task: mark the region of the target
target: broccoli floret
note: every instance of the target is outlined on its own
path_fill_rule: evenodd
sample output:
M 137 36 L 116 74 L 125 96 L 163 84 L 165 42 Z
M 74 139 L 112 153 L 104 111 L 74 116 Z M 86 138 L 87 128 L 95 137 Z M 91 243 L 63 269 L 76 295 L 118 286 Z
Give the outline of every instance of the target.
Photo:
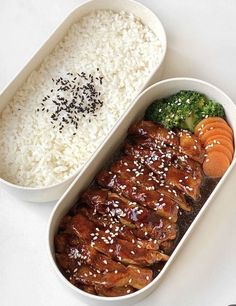
M 196 125 L 201 120 L 206 117 L 212 116 L 225 117 L 223 106 L 220 104 L 211 100 L 208 100 L 206 96 L 198 92 L 182 90 L 178 93 L 164 99 L 155 101 L 151 104 L 147 110 L 145 115 L 145 119 L 149 120 L 163 124 L 167 128 L 172 129 L 174 128 L 187 129 L 193 132 Z
M 225 114 L 224 109 L 222 105 L 214 101 L 210 100 L 208 100 L 208 103 L 203 106 L 202 113 L 208 115 L 208 117 L 220 117 L 225 118 Z

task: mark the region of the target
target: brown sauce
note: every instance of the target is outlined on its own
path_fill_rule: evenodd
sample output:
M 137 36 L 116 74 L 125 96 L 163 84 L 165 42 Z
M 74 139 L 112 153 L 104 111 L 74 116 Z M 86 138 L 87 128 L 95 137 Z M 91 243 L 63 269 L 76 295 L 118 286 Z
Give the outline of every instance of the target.
M 213 179 L 205 177 L 204 178 L 203 184 L 202 184 L 200 193 L 201 195 L 200 199 L 197 201 L 193 201 L 190 199 L 188 199 L 188 202 L 191 206 L 193 211 L 189 212 L 181 211 L 179 214 L 177 222 L 178 228 L 178 237 L 177 237 L 175 245 L 171 251 L 168 255 L 171 255 L 178 244 L 181 240 L 188 229 L 200 211 L 215 188 L 219 181 L 219 179 Z M 162 262 L 158 263 L 153 266 L 154 277 L 156 277 L 160 272 L 163 268 L 167 262 Z
M 202 185 L 200 193 L 201 195 L 200 199 L 197 201 L 188 200 L 188 201 L 192 208 L 192 211 L 190 212 L 181 211 L 179 215 L 177 223 L 179 228 L 179 233 L 177 243 L 181 240 L 185 233 L 188 229 L 203 206 L 209 197 L 219 181 L 220 180 L 207 178 L 205 177 Z

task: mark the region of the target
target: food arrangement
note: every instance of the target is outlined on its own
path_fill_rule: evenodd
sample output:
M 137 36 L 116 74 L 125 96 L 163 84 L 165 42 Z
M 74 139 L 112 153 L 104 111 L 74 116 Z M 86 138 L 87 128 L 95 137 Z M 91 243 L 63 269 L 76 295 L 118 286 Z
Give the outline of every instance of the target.
M 189 91 L 182 91 L 161 101 L 156 101 L 146 110 L 145 119 L 130 126 L 127 137 L 119 153 L 108 167 L 99 172 L 91 185 L 82 194 L 75 205 L 61 221 L 55 239 L 55 255 L 58 266 L 66 278 L 77 287 L 92 294 L 104 296 L 119 296 L 129 294 L 146 286 L 158 275 L 176 246 L 200 210 L 231 162 L 234 151 L 233 133 L 226 120 L 224 110 L 220 104 L 208 99 L 200 93 Z M 178 103 L 183 106 L 190 105 L 190 108 L 185 107 L 186 113 L 182 112 L 185 117 L 179 120 L 175 111 L 171 129 L 165 128 L 165 122 L 170 124 L 169 116 Z M 197 103 L 195 99 L 204 99 L 204 103 Z M 165 110 L 165 101 L 169 102 Z M 157 121 L 161 117 L 162 122 Z
M 233 138 L 233 132 L 231 128 L 225 120 L 225 114 L 223 106 L 219 103 L 209 99 L 204 95 L 198 92 L 182 90 L 176 94 L 151 104 L 146 113 L 145 118 L 152 121 L 163 124 L 167 128 L 187 129 L 195 134 L 199 139 L 201 144 L 206 151 L 205 159 L 203 165 L 203 169 L 206 176 L 218 178 L 224 175 L 232 160 L 234 151 Z M 194 146 L 193 141 L 192 144 Z
M 231 163 L 234 155 L 234 133 L 227 120 L 236 128 L 230 109 L 230 99 L 226 98 L 204 82 L 182 78 L 161 82 L 155 91 L 151 87 L 137 102 L 101 150 L 96 150 L 150 76 L 153 70 L 164 57 L 166 45 L 161 30 L 158 36 L 131 13 L 97 9 L 82 18 L 77 16 L 80 21 L 71 27 L 64 38 L 20 88 L 0 116 L 0 177 L 19 186 L 34 187 L 27 189 L 32 190 L 45 186 L 44 194 L 51 193 L 50 189 L 64 181 L 69 183 L 74 175 L 94 152 L 98 153 L 53 211 L 49 228 L 49 256 L 58 273 L 58 268 L 79 295 L 79 299 L 101 303 L 127 304 L 143 297 L 161 280 L 160 272 L 171 264 L 175 257 L 171 255 L 182 238 Z M 101 154 L 109 158 L 109 149 L 114 146 L 113 140 L 120 144 L 119 133 L 124 132 L 135 118 L 141 118 L 139 104 L 150 104 L 149 97 L 161 96 L 164 84 L 164 92 L 178 88 L 196 88 L 213 96 L 223 96 L 214 101 L 200 92 L 184 90 L 154 102 L 147 109 L 143 120 L 137 121 L 129 127 L 127 138 L 102 171 L 97 174 L 92 183 L 88 186 L 101 162 Z M 118 297 L 137 292 L 121 300 L 95 297 Z M 24 197 L 28 200 L 38 200 L 41 190 L 38 197 Z M 87 4 L 96 6 L 99 1 L 92 1 Z M 142 19 L 147 20 L 148 12 L 144 12 Z M 76 196 L 75 206 L 70 200 Z M 50 200 L 57 197 L 49 194 Z M 157 23 L 154 30 L 160 30 Z M 219 102 L 225 106 L 227 118 L 223 107 Z M 49 48 L 49 43 L 43 49 Z M 15 81 L 20 81 L 21 75 Z
M 34 70 L 30 76 L 1 113 L 0 118 L 0 175 L 4 180 L 21 186 L 32 187 L 47 187 L 61 182 L 76 174 L 95 151 L 121 116 L 131 103 L 138 92 L 144 85 L 163 56 L 163 47 L 157 35 L 137 17 L 130 13 L 122 11 L 117 12 L 109 10 L 95 10 L 82 18 L 70 28 L 64 38 L 45 59 L 38 69 Z

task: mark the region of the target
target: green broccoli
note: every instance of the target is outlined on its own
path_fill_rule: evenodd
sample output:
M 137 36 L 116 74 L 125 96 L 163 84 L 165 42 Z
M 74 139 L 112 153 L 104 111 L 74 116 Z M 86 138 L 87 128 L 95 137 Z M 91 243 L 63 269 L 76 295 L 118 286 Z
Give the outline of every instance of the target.
M 210 100 L 204 95 L 198 92 L 185 90 L 182 90 L 175 94 L 163 99 L 155 101 L 150 105 L 146 111 L 145 115 L 145 119 L 160 123 L 164 125 L 167 128 L 171 129 L 176 128 L 185 129 L 189 130 L 193 132 L 196 125 L 199 122 L 204 118 L 212 116 L 225 118 L 225 114 L 224 109 L 222 105 L 214 101 Z

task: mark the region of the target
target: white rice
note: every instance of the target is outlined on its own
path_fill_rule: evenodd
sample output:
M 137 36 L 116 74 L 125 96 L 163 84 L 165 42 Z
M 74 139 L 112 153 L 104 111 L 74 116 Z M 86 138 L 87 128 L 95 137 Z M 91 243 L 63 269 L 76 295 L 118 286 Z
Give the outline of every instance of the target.
M 0 117 L 0 176 L 4 179 L 18 185 L 36 187 L 48 186 L 62 181 L 78 171 L 99 146 L 116 122 L 132 101 L 137 92 L 143 85 L 156 65 L 162 57 L 163 51 L 161 44 L 157 36 L 147 27 L 131 14 L 124 12 L 116 12 L 105 10 L 100 10 L 87 15 L 69 29 L 67 34 L 50 55 L 46 58 L 38 69 L 34 71 L 4 110 Z M 36 110 L 41 104 L 43 97 L 50 93 L 51 89 L 56 87 L 51 78 L 65 77 L 68 72 L 75 73 L 82 71 L 96 75 L 98 66 L 100 70 L 99 74 L 103 76 L 103 83 L 100 87 L 101 95 L 104 105 L 97 112 L 97 117 L 90 116 L 91 122 L 87 121 L 89 117 L 81 118 L 76 136 L 74 127 L 69 124 L 59 133 L 58 128 L 52 128 L 50 114 L 53 106 L 47 106 L 51 109 L 48 113 Z

